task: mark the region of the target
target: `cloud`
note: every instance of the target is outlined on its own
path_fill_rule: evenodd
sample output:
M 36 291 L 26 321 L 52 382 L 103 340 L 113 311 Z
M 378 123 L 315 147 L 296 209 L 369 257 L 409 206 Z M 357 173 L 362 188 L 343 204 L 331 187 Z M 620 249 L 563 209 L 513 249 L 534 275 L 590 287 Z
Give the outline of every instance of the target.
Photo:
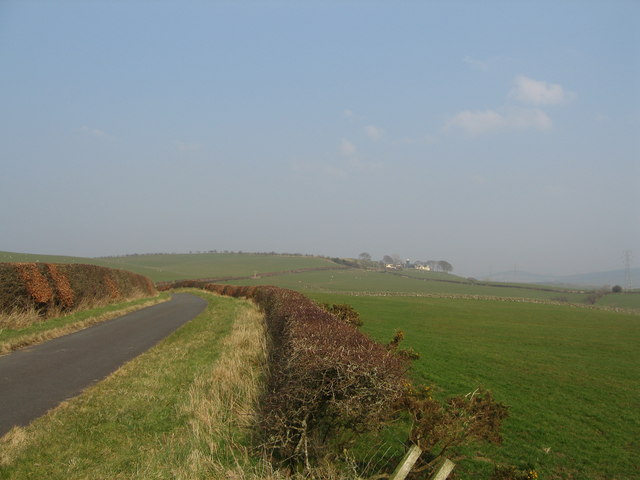
M 357 115 L 350 109 L 345 109 L 343 112 L 343 117 L 349 119 L 353 119 L 357 117 Z
M 483 71 L 487 71 L 490 65 L 486 62 L 481 61 L 468 56 L 464 56 L 463 60 L 467 65 L 474 69 Z
M 339 149 L 341 154 L 347 157 L 352 157 L 356 155 L 357 151 L 357 149 L 355 145 L 346 139 L 343 139 L 340 145 Z
M 566 92 L 560 84 L 550 84 L 546 82 L 532 79 L 520 74 L 515 80 L 515 84 L 509 93 L 509 97 L 518 101 L 538 106 L 543 105 L 554 105 L 559 104 L 569 99 L 573 95 L 569 92 Z
M 484 111 L 464 111 L 457 114 L 446 122 L 444 130 L 457 129 L 461 129 L 466 133 L 472 135 L 476 135 L 495 131 L 504 128 L 505 124 L 505 120 L 503 116 L 494 110 L 488 110 Z
M 383 131 L 379 128 L 372 125 L 369 125 L 364 128 L 365 135 L 370 139 L 374 141 L 379 141 L 382 137 Z
M 108 135 L 103 131 L 95 128 L 91 128 L 87 126 L 83 126 L 81 127 L 76 129 L 76 131 L 84 135 L 93 137 L 97 138 L 101 137 L 105 137 Z
M 504 113 L 500 113 L 491 109 L 483 111 L 464 111 L 455 115 L 445 123 L 444 129 L 445 131 L 458 129 L 471 136 L 514 130 L 527 130 L 532 129 L 541 131 L 545 131 L 552 128 L 552 122 L 546 113 L 539 109 L 518 109 L 510 110 Z
M 525 129 L 533 129 L 543 131 L 549 130 L 553 127 L 553 123 L 549 116 L 542 110 L 536 108 L 532 109 L 518 109 L 510 112 L 506 118 L 508 127 L 522 130 Z

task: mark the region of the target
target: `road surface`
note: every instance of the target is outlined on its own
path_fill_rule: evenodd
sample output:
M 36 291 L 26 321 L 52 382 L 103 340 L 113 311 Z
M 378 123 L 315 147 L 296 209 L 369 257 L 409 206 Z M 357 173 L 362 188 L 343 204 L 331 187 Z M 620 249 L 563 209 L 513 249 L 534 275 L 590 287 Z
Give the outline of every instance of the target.
M 174 294 L 171 300 L 96 325 L 63 337 L 0 357 L 0 437 L 16 425 L 26 425 L 63 401 L 76 395 L 89 386 L 101 380 L 126 362 L 150 348 L 179 327 L 199 314 L 208 305 L 204 299 L 191 294 Z

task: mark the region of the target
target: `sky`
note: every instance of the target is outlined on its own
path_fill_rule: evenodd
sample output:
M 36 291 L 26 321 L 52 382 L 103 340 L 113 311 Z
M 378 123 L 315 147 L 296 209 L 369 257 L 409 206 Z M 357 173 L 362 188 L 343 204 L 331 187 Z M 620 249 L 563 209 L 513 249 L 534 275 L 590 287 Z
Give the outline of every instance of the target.
M 513 270 L 562 275 L 624 268 L 623 253 L 630 250 L 640 264 L 640 1 L 487 1 L 363 2 L 29 1 L 0 0 L 0 250 L 90 257 L 137 253 L 207 251 L 287 252 L 344 257 L 396 255 L 413 260 L 448 260 L 457 274 L 477 276 Z

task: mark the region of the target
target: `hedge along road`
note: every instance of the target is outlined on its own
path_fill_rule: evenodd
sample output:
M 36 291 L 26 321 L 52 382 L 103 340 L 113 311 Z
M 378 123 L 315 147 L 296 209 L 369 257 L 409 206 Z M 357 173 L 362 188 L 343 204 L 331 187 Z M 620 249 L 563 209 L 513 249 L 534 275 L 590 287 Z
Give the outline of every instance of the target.
M 191 294 L 174 294 L 171 300 L 114 319 L 48 342 L 0 357 L 0 437 L 17 425 L 26 425 L 63 401 L 77 395 L 87 387 L 101 380 L 129 360 L 144 352 L 205 309 L 207 302 L 203 299 Z

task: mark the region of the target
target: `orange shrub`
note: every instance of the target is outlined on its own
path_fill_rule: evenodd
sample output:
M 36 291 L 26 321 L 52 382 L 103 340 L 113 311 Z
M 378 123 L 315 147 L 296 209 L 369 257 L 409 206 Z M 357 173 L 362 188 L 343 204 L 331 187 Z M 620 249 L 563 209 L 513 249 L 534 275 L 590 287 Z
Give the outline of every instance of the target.
M 53 296 L 53 291 L 46 278 L 42 274 L 35 263 L 16 263 L 15 266 L 23 280 L 29 294 L 34 301 L 39 304 L 45 304 L 52 300 Z
M 104 281 L 106 285 L 110 298 L 115 299 L 119 297 L 120 293 L 118 287 L 114 281 L 114 280 L 110 274 L 111 273 L 107 271 L 104 275 Z
M 130 298 L 155 295 L 157 292 L 153 284 L 147 277 L 127 271 L 106 268 L 93 265 L 73 264 L 17 263 L 0 263 L 0 312 L 5 313 L 18 312 L 35 308 L 43 315 L 51 314 L 83 305 L 88 307 L 104 300 L 112 301 L 119 298 Z
M 65 308 L 71 308 L 74 304 L 74 293 L 67 278 L 63 272 L 62 273 L 56 264 L 47 264 L 48 271 L 54 281 L 56 292 L 61 304 Z

